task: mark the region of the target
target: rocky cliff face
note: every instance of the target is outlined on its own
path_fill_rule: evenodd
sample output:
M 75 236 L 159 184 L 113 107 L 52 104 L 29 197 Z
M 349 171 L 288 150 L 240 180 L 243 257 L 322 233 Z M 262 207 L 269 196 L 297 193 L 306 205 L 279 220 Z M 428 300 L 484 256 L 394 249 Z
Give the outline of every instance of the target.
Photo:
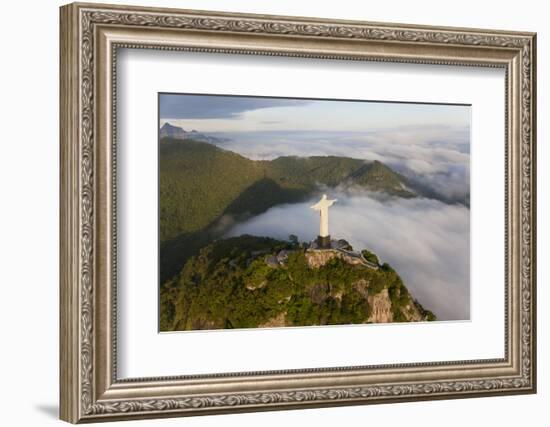
M 378 267 L 367 261 L 359 254 L 354 253 L 351 251 L 346 251 L 335 249 L 314 250 L 308 249 L 305 254 L 309 267 L 314 268 L 318 268 L 323 266 L 332 259 L 340 259 L 347 263 L 347 264 L 364 266 L 373 269 L 377 271 Z
M 370 313 L 368 317 L 363 323 L 390 323 L 394 322 L 394 312 L 395 308 L 392 305 L 392 301 L 388 289 L 384 289 L 377 294 L 371 296 L 366 289 L 361 294 L 367 299 L 370 309 Z M 403 317 L 402 322 L 417 322 L 429 320 L 427 314 L 422 312 L 422 308 L 418 303 L 412 302 L 398 309 L 402 314 Z M 287 319 L 286 312 L 282 312 L 263 323 L 258 327 L 281 327 L 288 326 L 289 323 Z M 364 282 L 360 281 L 352 285 L 357 288 L 364 288 Z M 342 292 L 331 295 L 336 299 L 341 301 L 342 297 Z
M 371 308 L 371 313 L 368 318 L 368 322 L 373 323 L 388 323 L 393 321 L 392 305 L 390 300 L 388 290 L 384 289 L 375 295 L 368 295 L 367 297 L 369 304 Z

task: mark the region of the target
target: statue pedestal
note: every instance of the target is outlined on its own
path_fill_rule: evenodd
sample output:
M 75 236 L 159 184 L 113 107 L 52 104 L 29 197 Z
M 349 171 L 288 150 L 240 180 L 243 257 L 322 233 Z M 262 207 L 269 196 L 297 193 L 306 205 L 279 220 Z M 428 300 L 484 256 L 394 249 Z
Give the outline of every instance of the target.
M 330 249 L 331 247 L 331 239 L 330 235 L 326 236 L 318 236 L 317 239 L 317 244 L 319 249 Z

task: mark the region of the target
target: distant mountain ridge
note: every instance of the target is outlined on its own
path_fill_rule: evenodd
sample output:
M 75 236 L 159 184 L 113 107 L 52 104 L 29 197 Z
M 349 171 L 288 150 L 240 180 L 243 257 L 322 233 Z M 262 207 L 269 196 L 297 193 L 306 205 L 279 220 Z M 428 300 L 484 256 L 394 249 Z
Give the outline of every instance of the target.
M 169 124 L 171 123 L 166 122 L 160 129 L 159 133 L 161 141 L 164 138 L 170 138 L 179 140 L 183 140 L 192 139 L 198 141 L 207 142 L 213 144 L 217 144 L 222 143 L 227 141 L 227 138 L 220 138 L 204 133 L 200 132 L 196 130 L 187 131 L 180 127 Z
M 188 138 L 185 142 L 172 138 L 162 138 L 160 151 L 161 240 L 167 240 L 182 232 L 200 230 L 213 219 L 223 214 L 260 214 L 276 204 L 294 202 L 306 198 L 319 191 L 319 186 L 335 187 L 342 184 L 361 187 L 367 190 L 384 192 L 399 197 L 413 198 L 416 194 L 407 188 L 407 179 L 379 161 L 369 161 L 344 157 L 328 156 L 296 157 L 290 156 L 280 157 L 270 161 L 262 160 L 251 160 L 238 154 L 207 143 Z M 176 217 L 180 217 L 179 225 L 169 225 L 165 221 L 173 221 Z
M 319 186 L 335 187 L 339 185 L 356 186 L 368 190 L 384 192 L 399 197 L 413 198 L 416 194 L 409 189 L 407 179 L 380 162 L 334 156 L 280 157 L 271 161 L 255 161 L 207 142 L 188 138 L 163 137 L 160 146 L 160 175 L 159 179 L 161 260 L 161 281 L 168 279 L 178 272 L 188 257 L 194 255 L 198 249 L 221 237 L 232 223 L 263 212 L 276 205 L 303 201 L 319 192 Z

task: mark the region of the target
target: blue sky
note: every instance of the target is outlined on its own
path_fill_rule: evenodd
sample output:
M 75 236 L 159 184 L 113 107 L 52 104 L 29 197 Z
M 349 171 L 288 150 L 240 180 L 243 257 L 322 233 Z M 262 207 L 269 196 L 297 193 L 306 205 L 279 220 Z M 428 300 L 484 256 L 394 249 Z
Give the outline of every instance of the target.
M 311 100 L 274 98 L 173 94 L 160 94 L 159 105 L 161 125 L 166 121 L 186 129 L 196 129 L 203 132 L 241 132 L 264 131 L 316 131 L 357 132 L 375 129 L 393 128 L 407 126 L 442 126 L 463 127 L 469 125 L 470 115 L 470 108 L 466 106 L 431 104 L 420 104 L 342 101 L 338 100 Z

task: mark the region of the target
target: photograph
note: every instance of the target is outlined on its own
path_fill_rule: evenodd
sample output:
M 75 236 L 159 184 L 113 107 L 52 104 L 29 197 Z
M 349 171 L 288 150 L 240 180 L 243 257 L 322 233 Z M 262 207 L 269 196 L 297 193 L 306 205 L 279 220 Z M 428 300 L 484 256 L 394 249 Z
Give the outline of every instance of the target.
M 256 328 L 268 328 L 470 320 L 470 139 L 471 105 L 370 100 L 292 98 L 215 94 L 165 93 L 158 93 L 159 332 Z
M 8 252 L 24 254 L 21 263 L 7 263 L 15 274 L 5 282 L 20 294 L 8 297 L 7 319 L 33 320 L 14 329 L 18 351 L 5 353 L 22 360 L 42 347 L 49 349 L 27 376 L 42 387 L 23 387 L 17 374 L 7 389 L 36 394 L 34 412 L 26 403 L 12 407 L 14 416 L 30 415 L 29 425 L 44 425 L 44 417 L 74 423 L 137 421 L 155 426 L 171 417 L 201 417 L 206 423 L 233 418 L 240 424 L 260 425 L 329 425 L 365 414 L 374 424 L 393 425 L 404 419 L 411 425 L 465 424 L 464 414 L 497 414 L 500 425 L 538 424 L 543 406 L 540 396 L 540 323 L 547 311 L 536 308 L 545 299 L 536 285 L 545 266 L 537 262 L 543 228 L 539 232 L 541 170 L 537 118 L 545 116 L 537 96 L 537 76 L 545 62 L 540 50 L 543 15 L 530 1 L 520 7 L 457 7 L 451 14 L 436 5 L 380 5 L 379 11 L 352 1 L 312 8 L 305 2 L 231 4 L 201 0 L 187 4 L 141 5 L 74 3 L 53 8 L 42 1 L 28 17 L 36 30 L 14 45 L 16 62 L 28 67 L 4 67 L 19 75 L 7 80 L 13 95 L 9 110 L 16 114 L 6 146 L 22 150 L 20 155 L 4 155 L 16 174 L 6 187 L 21 199 L 10 209 L 25 222 L 4 221 L 18 242 Z M 38 245 L 36 292 L 32 316 L 20 317 L 21 271 L 29 270 L 29 237 L 52 233 L 49 247 Z M 22 144 L 20 133 L 31 123 L 44 134 L 59 135 L 58 145 L 49 150 L 41 137 Z M 29 120 L 27 97 L 19 90 L 30 85 L 42 112 Z M 21 339 L 21 331 L 34 330 L 37 317 L 53 334 L 38 333 L 39 341 Z M 33 69 L 42 64 L 48 79 L 30 79 L 20 69 Z M 57 292 L 42 285 L 48 271 L 58 276 Z M 36 165 L 16 165 L 36 152 Z M 59 197 L 44 186 L 49 175 Z M 519 9 L 535 11 L 524 20 Z M 59 206 L 42 207 L 41 198 Z M 44 223 L 50 211 L 54 226 Z

